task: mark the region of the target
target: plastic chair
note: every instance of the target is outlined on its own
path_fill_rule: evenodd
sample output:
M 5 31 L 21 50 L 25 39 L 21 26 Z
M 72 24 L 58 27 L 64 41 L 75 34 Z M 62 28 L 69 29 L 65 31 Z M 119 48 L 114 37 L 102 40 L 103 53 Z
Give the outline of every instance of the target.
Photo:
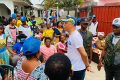
M 4 69 L 5 70 L 5 74 L 7 74 L 7 77 L 10 77 L 11 75 L 12 79 L 13 80 L 14 80 L 14 67 L 10 65 L 0 65 L 0 67 Z

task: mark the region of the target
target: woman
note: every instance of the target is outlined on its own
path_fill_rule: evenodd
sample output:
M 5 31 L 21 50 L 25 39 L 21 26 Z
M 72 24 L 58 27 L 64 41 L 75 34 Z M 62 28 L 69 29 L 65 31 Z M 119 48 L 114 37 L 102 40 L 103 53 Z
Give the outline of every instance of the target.
M 65 41 L 66 39 L 65 35 L 61 35 L 60 38 L 60 42 L 57 43 L 57 52 L 63 54 L 67 52 L 67 49 Z
M 93 52 L 98 53 L 100 56 L 103 50 L 104 50 L 105 44 L 104 32 L 98 32 L 98 38 L 95 43 L 95 46 L 97 47 L 93 48 Z
M 58 21 L 57 23 L 57 27 L 60 32 L 60 33 L 64 33 L 63 24 L 62 26 L 62 21 Z
M 59 38 L 61 34 L 65 32 L 63 29 L 62 24 L 61 20 L 60 22 L 59 20 L 57 23 L 57 28 L 54 28 L 54 44 L 58 43 L 59 42 Z
M 9 20 L 9 24 L 10 25 L 6 26 L 5 31 L 6 36 L 8 36 L 8 40 L 7 43 L 8 47 L 12 49 L 13 46 L 16 41 L 17 29 L 15 25 L 16 24 L 16 20 L 15 19 L 10 17 Z
M 16 71 L 17 75 L 15 76 L 19 79 L 17 80 L 47 80 L 47 78 L 44 73 L 44 64 L 41 63 L 39 59 L 40 55 L 41 55 L 39 51 L 40 47 L 40 43 L 41 44 L 39 40 L 33 37 L 28 38 L 25 42 L 24 41 L 22 52 L 23 50 L 23 56 L 24 54 L 25 58 L 23 57 L 19 60 L 16 67 Z
M 1 23 L 0 25 L 0 64 L 8 64 L 9 66 L 9 54 L 7 50 L 6 43 L 7 40 L 5 39 L 7 39 L 5 34 L 4 33 L 4 27 Z
M 42 53 L 45 60 L 45 61 L 48 60 L 49 57 L 56 53 L 57 53 L 57 51 L 54 45 L 51 45 L 51 41 L 50 37 L 46 37 L 45 39 L 45 43 L 44 41 L 45 45 L 40 48 L 41 53 Z

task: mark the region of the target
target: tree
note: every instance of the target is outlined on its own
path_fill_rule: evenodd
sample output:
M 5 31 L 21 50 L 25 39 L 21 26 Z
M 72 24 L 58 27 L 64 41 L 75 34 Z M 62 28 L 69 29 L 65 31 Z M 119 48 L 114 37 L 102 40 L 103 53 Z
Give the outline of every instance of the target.
M 82 5 L 84 2 L 84 0 L 45 0 L 45 3 L 44 8 L 47 9 L 54 7 L 58 6 L 57 5 L 56 3 L 58 2 L 59 9 L 60 8 L 65 8 L 68 12 L 68 16 L 69 14 L 69 10 L 71 9 L 75 9 L 75 11 L 78 7 L 78 5 Z
M 44 5 L 44 7 L 46 10 L 55 6 L 56 4 L 56 0 L 45 0 Z

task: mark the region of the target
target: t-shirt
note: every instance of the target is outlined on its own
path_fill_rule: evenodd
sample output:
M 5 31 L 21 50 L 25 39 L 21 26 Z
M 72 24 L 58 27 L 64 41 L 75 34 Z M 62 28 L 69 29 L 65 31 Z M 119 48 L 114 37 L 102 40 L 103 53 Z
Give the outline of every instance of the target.
M 32 32 L 30 27 L 29 26 L 26 28 L 22 26 L 20 26 L 19 29 L 19 31 L 23 31 L 21 32 L 27 36 L 27 38 L 28 38 L 32 36 Z
M 112 44 L 116 45 L 119 40 L 120 40 L 120 36 L 114 36 L 112 42 Z
M 15 44 L 14 43 L 13 50 L 15 50 L 17 54 L 20 54 L 21 50 L 21 49 L 23 45 L 23 44 L 19 42 Z
M 69 35 L 71 36 L 69 36 L 67 44 L 68 44 L 68 48 L 67 55 L 71 62 L 73 67 L 73 71 L 77 71 L 84 70 L 85 69 L 85 65 L 82 59 L 80 54 L 77 49 L 78 48 L 83 47 L 83 41 L 82 37 L 77 30 L 73 32 L 71 32 L 73 33 Z
M 54 32 L 54 30 L 52 29 L 46 29 L 43 33 L 43 37 L 52 37 Z
M 88 31 L 92 32 L 92 33 L 94 36 L 98 34 L 97 33 L 98 22 L 94 23 L 92 22 L 90 26 L 88 27 Z
M 16 41 L 16 37 L 17 33 L 16 27 L 15 29 L 10 29 L 13 40 Z
M 19 25 L 23 25 L 22 24 L 21 20 L 17 20 L 16 26 L 19 27 L 21 26 Z
M 53 45 L 51 45 L 50 48 L 49 48 L 45 46 L 41 46 L 40 51 L 43 55 L 43 56 L 45 59 L 46 60 L 51 56 L 56 53 L 57 53 L 56 47 Z
M 81 26 L 76 26 L 76 30 L 77 30 L 81 29 Z

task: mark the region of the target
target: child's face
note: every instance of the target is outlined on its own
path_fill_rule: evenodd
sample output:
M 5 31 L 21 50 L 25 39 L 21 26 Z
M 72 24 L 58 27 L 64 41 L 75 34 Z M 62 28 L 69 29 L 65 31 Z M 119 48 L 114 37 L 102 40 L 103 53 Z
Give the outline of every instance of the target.
M 57 25 L 62 26 L 62 22 L 58 22 L 60 23 Z
M 1 25 L 0 28 L 0 34 L 3 33 L 3 29 Z
M 65 36 L 61 36 L 61 41 L 64 41 L 65 40 Z

